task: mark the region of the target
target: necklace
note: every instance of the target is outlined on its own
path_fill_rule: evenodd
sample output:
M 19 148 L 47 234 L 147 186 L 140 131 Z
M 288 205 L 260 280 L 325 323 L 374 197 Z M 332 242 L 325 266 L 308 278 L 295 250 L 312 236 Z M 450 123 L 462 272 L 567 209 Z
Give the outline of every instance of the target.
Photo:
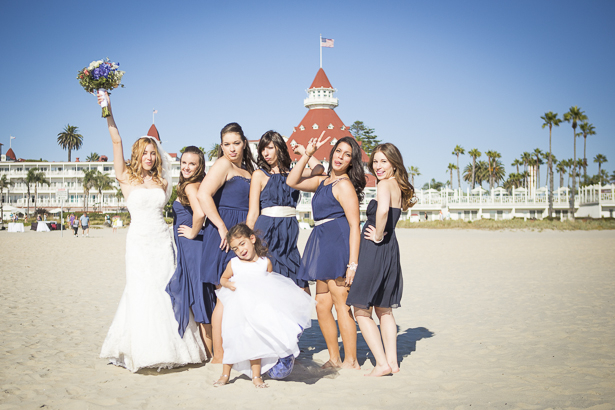
M 152 180 L 152 176 L 150 175 L 148 175 L 144 177 L 143 178 L 144 181 L 148 181 Z

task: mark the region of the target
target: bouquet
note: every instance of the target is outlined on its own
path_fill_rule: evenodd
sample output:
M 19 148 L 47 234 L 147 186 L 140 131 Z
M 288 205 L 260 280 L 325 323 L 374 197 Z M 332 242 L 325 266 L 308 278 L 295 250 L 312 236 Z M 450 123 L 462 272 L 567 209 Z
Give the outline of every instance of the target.
M 92 61 L 89 66 L 80 70 L 77 78 L 81 86 L 89 93 L 96 93 L 103 94 L 105 90 L 108 91 L 120 87 L 124 87 L 121 80 L 125 72 L 119 70 L 119 63 L 110 62 L 108 57 L 104 60 Z M 102 118 L 108 117 L 110 114 L 106 99 L 102 102 Z

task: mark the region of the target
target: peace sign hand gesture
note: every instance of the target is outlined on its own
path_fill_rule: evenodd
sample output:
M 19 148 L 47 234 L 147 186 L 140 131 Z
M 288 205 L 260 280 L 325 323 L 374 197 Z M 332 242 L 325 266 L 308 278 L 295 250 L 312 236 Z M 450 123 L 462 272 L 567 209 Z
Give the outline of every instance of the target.
M 317 140 L 316 138 L 311 138 L 305 150 L 306 155 L 310 156 L 310 157 L 322 146 L 331 138 L 330 136 L 323 140 L 322 139 L 325 133 L 325 131 L 323 131 Z

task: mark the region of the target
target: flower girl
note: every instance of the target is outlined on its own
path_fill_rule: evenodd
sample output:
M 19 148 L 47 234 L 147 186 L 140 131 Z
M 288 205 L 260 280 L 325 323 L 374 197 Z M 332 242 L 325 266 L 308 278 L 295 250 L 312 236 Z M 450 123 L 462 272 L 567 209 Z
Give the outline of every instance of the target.
M 263 381 L 261 375 L 273 367 L 280 359 L 291 355 L 295 357 L 299 354 L 298 337 L 304 329 L 311 326 L 311 315 L 314 305 L 312 298 L 308 295 L 291 280 L 277 273 L 272 272 L 272 264 L 266 256 L 267 249 L 256 235 L 247 225 L 241 223 L 234 226 L 227 234 L 227 241 L 237 256 L 230 261 L 220 280 L 221 288 L 215 292 L 224 306 L 224 315 L 222 320 L 223 356 L 223 372 L 221 378 L 213 384 L 221 387 L 229 382 L 231 367 L 253 379 L 253 384 L 259 388 L 269 387 Z

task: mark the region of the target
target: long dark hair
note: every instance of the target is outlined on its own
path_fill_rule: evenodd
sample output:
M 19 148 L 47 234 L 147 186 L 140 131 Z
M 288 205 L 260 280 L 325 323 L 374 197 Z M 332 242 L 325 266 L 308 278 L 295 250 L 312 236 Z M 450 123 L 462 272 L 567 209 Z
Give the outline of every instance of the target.
M 227 232 L 226 239 L 229 244 L 233 238 L 250 238 L 250 236 L 254 235 L 256 239 L 254 246 L 256 253 L 259 257 L 263 257 L 267 256 L 268 249 L 263 243 L 258 235 L 250 228 L 244 223 L 239 223 L 234 226 Z
M 269 173 L 271 172 L 271 167 L 267 162 L 262 155 L 262 152 L 272 141 L 276 149 L 277 161 L 278 170 L 282 174 L 287 173 L 290 169 L 291 160 L 286 143 L 283 138 L 277 131 L 270 130 L 265 132 L 259 141 L 258 148 L 257 166 Z
M 199 159 L 199 163 L 193 175 L 186 179 L 180 171 L 179 183 L 177 187 L 177 197 L 182 205 L 186 206 L 190 205 L 187 195 L 185 194 L 185 190 L 186 186 L 192 183 L 200 182 L 204 179 L 205 175 L 205 163 L 204 154 L 198 147 L 194 146 L 187 146 L 182 154 L 182 158 L 185 153 L 191 153 L 197 155 Z M 180 158 L 180 165 L 181 163 L 181 156 Z
M 244 147 L 242 155 L 242 168 L 246 170 L 251 174 L 255 171 L 254 163 L 253 158 L 248 140 L 245 136 L 243 130 L 239 124 L 234 122 L 228 124 L 223 127 L 220 133 L 220 143 L 218 151 L 218 158 L 223 157 L 222 143 L 222 139 L 225 134 L 230 133 L 236 133 L 240 135 L 241 139 L 244 143 Z
M 402 196 L 402 210 L 405 211 L 415 205 L 417 201 L 414 189 L 408 178 L 408 174 L 403 162 L 403 158 L 400 152 L 396 146 L 390 143 L 384 143 L 376 146 L 372 152 L 368 165 L 370 172 L 375 176 L 376 174 L 373 168 L 374 157 L 377 152 L 381 152 L 387 159 L 393 167 L 394 171 L 394 176 L 400 188 Z
M 366 179 L 362 161 L 362 151 L 355 139 L 351 137 L 344 137 L 338 140 L 331 150 L 329 158 L 329 168 L 326 175 L 331 175 L 333 158 L 333 155 L 340 143 L 346 143 L 352 148 L 352 159 L 346 172 L 355 189 L 355 190 L 360 203 L 364 197 L 363 190 L 366 184 Z

